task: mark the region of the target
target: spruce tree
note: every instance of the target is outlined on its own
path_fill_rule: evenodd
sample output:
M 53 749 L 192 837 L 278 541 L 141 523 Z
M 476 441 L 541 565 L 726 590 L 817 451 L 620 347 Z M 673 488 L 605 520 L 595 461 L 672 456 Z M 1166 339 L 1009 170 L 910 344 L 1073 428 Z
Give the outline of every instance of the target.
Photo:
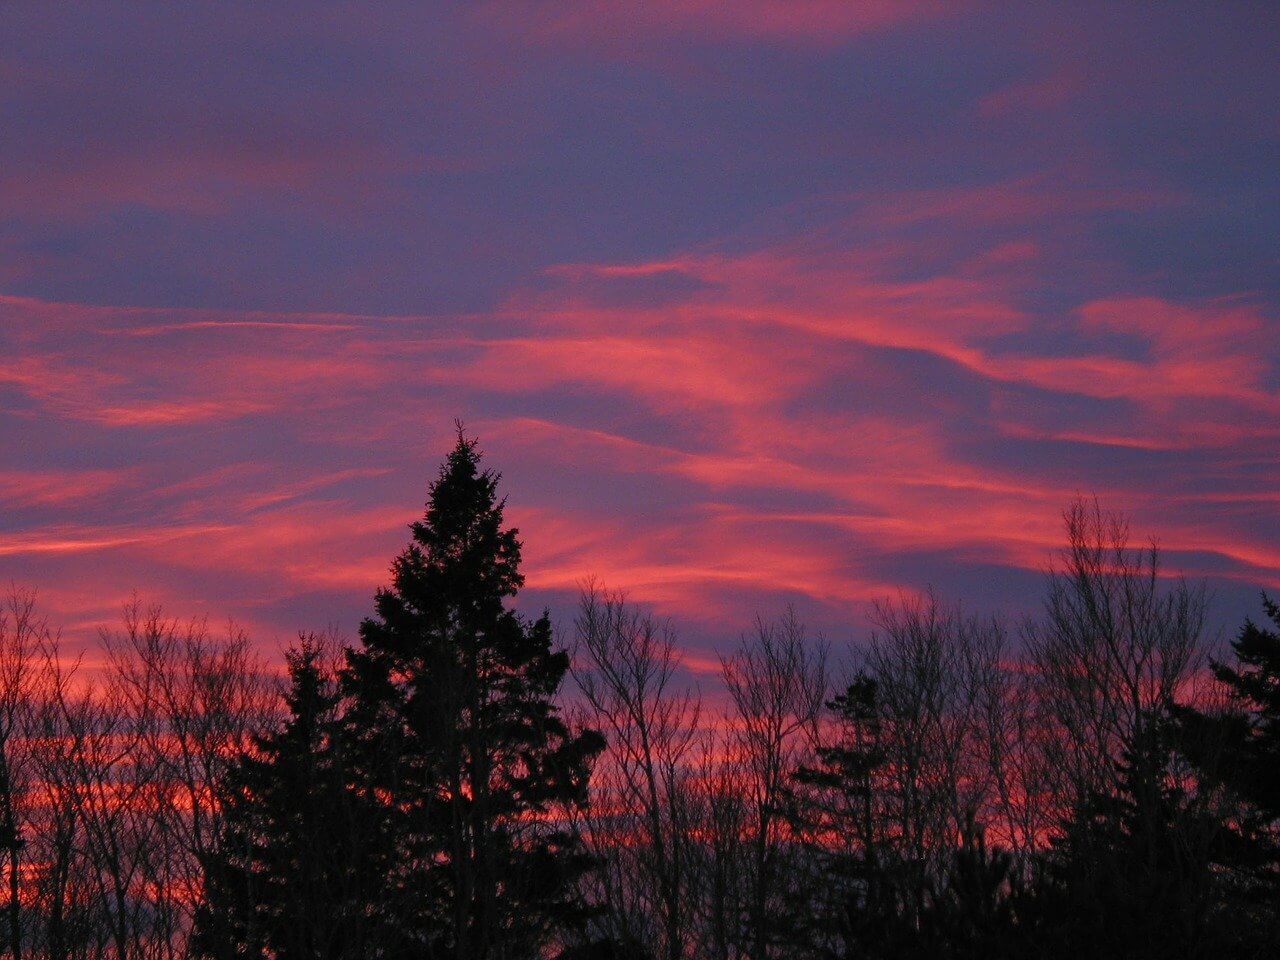
M 982 827 L 970 820 L 962 834 L 960 844 L 951 854 L 949 863 L 928 899 L 920 924 L 920 944 L 912 955 L 937 960 L 1011 960 L 1032 955 L 1033 935 L 1023 915 L 1026 898 L 1015 858 L 1009 851 L 988 846 Z
M 846 690 L 826 704 L 831 713 L 827 736 L 815 751 L 816 764 L 795 770 L 787 811 L 788 823 L 807 854 L 803 861 L 811 870 L 798 872 L 788 898 L 790 910 L 775 923 L 792 948 L 789 954 L 840 960 L 865 957 L 898 960 L 965 958 L 990 960 L 1027 955 L 1019 923 L 1020 889 L 1012 855 L 987 847 L 980 827 L 971 823 L 942 876 L 923 879 L 895 846 L 896 826 L 883 801 L 890 761 L 884 740 L 877 682 L 865 674 L 857 674 Z
M 528 621 L 507 606 L 523 585 L 517 530 L 505 526 L 496 473 L 481 469 L 477 444 L 459 431 L 457 443 L 431 487 L 425 517 L 411 526 L 413 540 L 392 565 L 392 584 L 376 596 L 376 615 L 361 624 L 361 648 L 350 652 L 341 683 L 347 703 L 343 731 L 353 762 L 352 787 L 374 809 L 378 839 L 369 853 L 384 882 L 373 912 L 401 928 L 396 954 L 466 960 L 533 958 L 585 918 L 574 889 L 589 860 L 563 819 L 567 811 L 585 802 L 589 765 L 604 743 L 595 732 L 570 730 L 554 701 L 568 667 L 567 653 L 555 649 L 548 616 Z
M 1280 936 L 1280 631 L 1280 606 L 1263 596 L 1264 611 L 1277 629 L 1268 629 L 1247 619 L 1232 646 L 1236 664 L 1214 663 L 1213 671 L 1230 696 L 1224 709 L 1204 711 L 1189 703 L 1175 708 L 1179 747 L 1195 768 L 1202 793 L 1218 804 L 1222 838 L 1214 856 L 1220 871 L 1222 909 L 1238 936 L 1240 955 L 1266 956 Z
M 1134 741 L 1117 764 L 1116 788 L 1108 793 L 1096 793 L 1084 800 L 1055 836 L 1037 898 L 1038 940 L 1046 956 L 1107 959 L 1119 956 L 1136 960 L 1173 960 L 1220 956 L 1221 933 L 1215 924 L 1212 861 L 1219 831 L 1174 772 L 1170 722 L 1163 711 L 1145 716 Z
M 349 960 L 377 955 L 375 936 L 366 919 L 364 907 L 373 888 L 373 878 L 362 870 L 363 818 L 345 787 L 346 774 L 332 737 L 337 698 L 332 680 L 321 667 L 321 648 L 309 640 L 288 655 L 290 687 L 286 696 L 287 719 L 280 731 L 258 738 L 255 749 L 241 757 L 222 786 L 222 828 L 218 850 L 206 861 L 204 897 L 197 913 L 191 948 L 195 955 L 225 960 L 233 958 L 277 958 L 281 960 Z
M 819 957 L 891 956 L 906 937 L 900 893 L 877 790 L 887 758 L 882 741 L 876 681 L 860 673 L 843 692 L 826 704 L 831 713 L 828 739 L 816 748 L 816 764 L 795 770 L 786 813 L 789 825 L 808 852 L 805 860 L 813 869 L 808 875 L 798 877 L 795 889 L 788 891 L 789 912 L 776 920 L 797 952 Z

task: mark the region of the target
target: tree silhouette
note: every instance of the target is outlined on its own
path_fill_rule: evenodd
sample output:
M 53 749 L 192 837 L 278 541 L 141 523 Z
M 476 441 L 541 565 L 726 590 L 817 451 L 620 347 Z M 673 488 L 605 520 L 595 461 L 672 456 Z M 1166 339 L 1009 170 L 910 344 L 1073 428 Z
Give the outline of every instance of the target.
M 376 616 L 361 624 L 361 649 L 350 651 L 341 682 L 348 702 L 343 731 L 355 762 L 353 784 L 375 810 L 380 841 L 374 847 L 385 882 L 377 911 L 401 926 L 403 948 L 414 955 L 479 960 L 532 957 L 583 919 L 575 882 L 590 862 L 561 815 L 571 806 L 584 804 L 591 761 L 604 744 L 598 733 L 571 731 L 554 702 L 569 665 L 566 652 L 554 650 L 548 616 L 528 622 L 505 605 L 523 585 L 517 531 L 504 526 L 503 502 L 496 497 L 497 474 L 481 469 L 476 444 L 459 429 L 458 441 L 431 487 L 425 518 L 412 526 L 413 541 L 393 563 L 391 587 L 377 593 Z
M 1276 906 L 1280 896 L 1280 633 L 1247 620 L 1232 645 L 1236 664 L 1213 663 L 1213 672 L 1230 696 L 1223 708 L 1203 710 L 1191 703 L 1175 707 L 1179 747 L 1196 769 L 1202 792 L 1219 806 L 1219 824 L 1222 836 L 1214 855 L 1220 869 L 1225 909 L 1238 936 L 1244 953 L 1263 957 L 1280 935 Z M 1280 606 L 1264 596 L 1264 610 L 1273 624 L 1280 629 Z
M 956 960 L 1012 960 L 1033 954 L 1025 911 L 1026 895 L 1014 857 L 1007 851 L 988 847 L 981 826 L 972 823 L 966 830 L 937 889 L 930 898 L 922 918 L 919 942 L 913 954 L 922 958 L 952 958 Z
M 1198 803 L 1171 772 L 1173 758 L 1169 721 L 1163 716 L 1146 716 L 1134 743 L 1117 765 L 1116 790 L 1090 795 L 1060 830 L 1047 857 L 1046 874 L 1039 893 L 1040 947 L 1053 947 L 1053 956 L 1151 958 L 1190 958 L 1216 956 L 1219 939 L 1213 927 L 1212 849 L 1218 831 Z
M 610 730 L 610 742 L 565 720 L 556 701 L 569 664 L 545 617 L 528 621 L 510 608 L 522 584 L 519 541 L 473 442 L 460 434 L 354 651 L 307 639 L 287 655 L 288 683 L 271 684 L 243 632 L 216 643 L 199 620 L 185 626 L 135 602 L 126 607 L 122 632 L 103 632 L 105 682 L 82 678 L 23 594 L 0 621 L 0 935 L 6 955 L 67 960 L 193 956 L 213 960 L 694 960 L 853 960 L 1112 960 L 1248 960 L 1276 956 L 1280 915 L 1280 607 L 1263 598 L 1273 628 L 1244 623 L 1230 664 L 1212 663 L 1218 686 L 1198 685 L 1203 588 L 1161 578 L 1157 551 L 1130 551 L 1124 521 L 1080 503 L 1067 512 L 1069 549 L 1019 658 L 1000 619 L 970 616 L 928 597 L 878 605 L 874 635 L 850 684 L 827 704 L 826 645 L 809 643 L 795 615 L 767 622 L 722 661 L 724 719 L 704 726 L 697 687 L 684 688 L 675 633 L 615 595 L 587 590 L 578 624 L 582 723 Z
M 287 719 L 281 731 L 258 738 L 257 750 L 242 757 L 222 789 L 223 828 L 217 852 L 206 859 L 204 899 L 197 913 L 192 945 L 194 954 L 218 959 L 272 957 L 281 960 L 311 960 L 370 957 L 377 953 L 364 907 L 374 883 L 364 869 L 362 817 L 345 785 L 346 772 L 332 734 L 338 700 L 331 677 L 321 668 L 322 648 L 310 639 L 288 654 L 290 686 L 286 697 Z
M 879 796 L 887 754 L 882 739 L 876 680 L 862 673 L 827 704 L 832 719 L 827 737 L 815 750 L 816 764 L 796 769 L 785 807 L 789 824 L 809 853 L 805 861 L 814 869 L 789 892 L 789 909 L 783 917 L 787 928 L 781 932 L 797 948 L 811 955 L 835 958 L 884 955 L 902 935 L 901 893 L 885 828 Z

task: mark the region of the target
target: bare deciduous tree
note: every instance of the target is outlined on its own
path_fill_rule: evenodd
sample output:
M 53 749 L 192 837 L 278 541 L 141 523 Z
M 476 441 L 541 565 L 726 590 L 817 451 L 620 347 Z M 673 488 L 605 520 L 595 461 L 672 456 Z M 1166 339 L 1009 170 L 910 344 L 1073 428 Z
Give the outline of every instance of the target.
M 985 823 L 1002 789 L 1011 794 L 1017 789 L 1002 780 L 997 764 L 1008 735 L 1002 657 L 1006 649 L 1006 632 L 998 620 L 965 615 L 959 608 L 945 606 L 931 592 L 920 598 L 905 596 L 876 605 L 874 617 L 877 627 L 866 654 L 864 671 L 875 681 L 883 750 L 886 754 L 880 816 L 887 821 L 907 909 L 917 916 L 924 909 L 929 891 L 943 873 L 958 842 L 976 823 Z
M 1164 577 L 1158 546 L 1132 547 L 1128 523 L 1121 515 L 1104 512 L 1098 504 L 1077 500 L 1064 514 L 1068 544 L 1049 576 L 1043 617 L 1026 625 L 1025 639 L 1035 678 L 1035 699 L 1041 715 L 1041 735 L 1035 739 L 1047 756 L 1042 768 L 1056 774 L 1049 799 L 1057 817 L 1091 795 L 1115 789 L 1117 761 L 1142 738 L 1143 725 L 1166 708 L 1202 664 L 1206 600 L 1203 587 Z
M 694 850 L 695 784 L 701 703 L 697 690 L 679 680 L 681 664 L 676 637 L 670 626 L 629 606 L 622 594 L 609 592 L 590 581 L 583 590 L 577 619 L 574 676 L 595 725 L 604 731 L 608 745 L 594 772 L 589 841 L 605 867 L 594 881 L 608 887 L 600 893 L 612 905 L 619 936 L 646 944 L 656 955 L 675 960 L 685 955 L 695 940 L 697 861 Z
M 59 639 L 37 614 L 32 593 L 14 590 L 0 619 L 0 819 L 5 841 L 7 949 L 14 956 L 42 956 L 57 960 L 77 958 L 176 958 L 185 955 L 192 911 L 200 896 L 202 855 L 218 840 L 216 786 L 227 764 L 271 718 L 272 697 L 266 674 L 243 633 L 233 629 L 225 641 L 212 640 L 202 621 L 181 624 L 135 601 L 125 607 L 121 630 L 102 632 L 106 668 L 89 672 L 63 653 Z
M 744 638 L 734 654 L 722 658 L 722 674 L 733 712 L 728 744 L 745 771 L 745 856 L 742 862 L 744 921 L 741 948 L 755 960 L 762 960 L 774 952 L 773 932 L 779 912 L 780 881 L 789 847 L 783 810 L 784 796 L 791 774 L 807 759 L 818 737 L 819 720 L 828 689 L 825 642 L 809 638 L 794 609 L 788 609 L 776 623 L 758 619 L 754 633 Z
M 106 692 L 134 740 L 134 763 L 139 774 L 135 804 L 149 820 L 155 854 L 146 863 L 156 925 L 176 950 L 183 940 L 200 894 L 201 864 L 219 838 L 219 812 L 215 793 L 232 760 L 250 745 L 251 735 L 267 727 L 274 701 L 264 665 L 244 632 L 231 623 L 224 638 L 215 640 L 203 618 L 182 622 L 165 616 L 160 606 L 144 607 L 136 597 L 124 608 L 120 629 L 102 634 L 109 667 Z
M 5 859 L 7 901 L 6 906 L 7 944 L 13 960 L 21 960 L 23 939 L 21 880 L 33 812 L 29 808 L 36 785 L 31 754 L 34 719 L 34 692 L 39 650 L 49 634 L 47 625 L 36 613 L 34 592 L 12 588 L 0 614 L 0 847 Z

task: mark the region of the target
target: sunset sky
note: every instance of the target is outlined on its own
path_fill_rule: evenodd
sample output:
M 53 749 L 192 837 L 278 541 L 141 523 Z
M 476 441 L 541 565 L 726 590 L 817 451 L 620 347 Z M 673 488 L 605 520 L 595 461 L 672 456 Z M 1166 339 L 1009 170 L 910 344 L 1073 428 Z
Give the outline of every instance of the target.
M 577 582 L 590 573 L 677 619 L 694 660 L 789 602 L 831 639 L 866 636 L 868 601 L 930 586 L 977 609 L 1034 610 L 1065 505 L 1079 492 L 1133 515 L 1135 533 L 1159 538 L 1172 568 L 1210 581 L 1216 622 L 1233 627 L 1280 579 L 1280 9 L 1273 4 L 1028 4 L 781 2 L 556 3 L 320 5 L 4 5 L 0 25 L 0 580 L 37 586 L 48 616 L 71 638 L 91 638 L 135 589 L 176 613 L 236 618 L 270 651 L 302 630 L 356 631 L 462 418 L 497 469 L 525 544 L 525 611 L 548 605 L 566 626 Z

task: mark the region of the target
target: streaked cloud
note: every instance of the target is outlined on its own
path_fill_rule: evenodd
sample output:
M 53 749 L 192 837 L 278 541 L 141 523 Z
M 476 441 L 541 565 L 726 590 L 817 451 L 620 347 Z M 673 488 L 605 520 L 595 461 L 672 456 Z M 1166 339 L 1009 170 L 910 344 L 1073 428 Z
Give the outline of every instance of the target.
M 755 2 L 740 4 L 527 4 L 312 15 L 245 7 L 243 19 L 168 9 L 146 19 L 102 8 L 67 26 L 33 9 L 0 41 L 1 117 L 18 135 L 0 148 L 0 577 L 36 583 L 71 631 L 92 632 L 137 587 L 191 610 L 237 616 L 271 643 L 335 621 L 350 633 L 403 541 L 458 416 L 483 440 L 526 540 L 530 605 L 560 610 L 589 573 L 689 623 L 696 656 L 787 600 L 828 631 L 862 630 L 866 603 L 902 587 L 942 591 L 1027 612 L 1058 533 L 1058 510 L 1079 492 L 1135 513 L 1135 530 L 1160 538 L 1176 568 L 1210 578 L 1225 608 L 1258 587 L 1280 588 L 1275 455 L 1280 392 L 1275 256 L 1280 132 L 1265 114 L 1280 80 L 1248 17 L 1177 10 L 1153 28 L 1115 7 L 1098 8 L 1096 30 L 1047 8 L 1003 17 L 965 6 Z

